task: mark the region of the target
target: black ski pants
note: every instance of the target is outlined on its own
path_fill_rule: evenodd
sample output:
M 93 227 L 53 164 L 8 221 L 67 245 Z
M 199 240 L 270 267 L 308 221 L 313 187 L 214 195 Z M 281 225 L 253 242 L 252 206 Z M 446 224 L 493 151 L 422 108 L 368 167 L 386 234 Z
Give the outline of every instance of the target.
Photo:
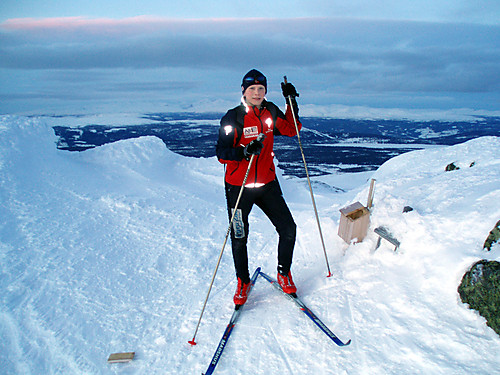
M 247 244 L 249 229 L 249 225 L 248 218 L 254 204 L 258 206 L 266 215 L 274 226 L 279 236 L 278 249 L 278 271 L 284 274 L 288 274 L 291 266 L 296 236 L 296 225 L 289 209 L 285 201 L 277 179 L 261 187 L 252 188 L 246 187 L 244 190 L 238 206 L 231 230 L 231 237 L 233 258 L 237 277 L 241 278 L 245 283 L 250 281 L 248 266 Z M 229 218 L 231 218 L 241 187 L 232 185 L 225 183 L 226 196 Z

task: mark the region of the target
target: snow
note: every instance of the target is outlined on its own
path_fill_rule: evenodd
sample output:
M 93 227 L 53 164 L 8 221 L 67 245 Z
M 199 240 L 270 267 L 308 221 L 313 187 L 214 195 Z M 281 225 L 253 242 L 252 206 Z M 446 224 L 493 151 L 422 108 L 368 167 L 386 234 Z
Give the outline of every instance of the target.
M 56 150 L 51 118 L 1 116 L 0 121 L 0 284 L 2 291 L 0 317 L 0 364 L 5 374 L 199 374 L 205 371 L 231 314 L 235 280 L 229 243 L 226 247 L 194 346 L 189 346 L 227 228 L 227 217 L 223 187 L 223 168 L 215 158 L 188 158 L 170 152 L 158 138 L 150 137 L 122 141 L 78 153 Z M 409 152 L 389 160 L 375 172 L 315 177 L 315 196 L 333 276 L 329 279 L 306 180 L 280 176 L 283 191 L 299 228 L 292 272 L 302 299 L 342 340 L 352 339 L 351 346 L 340 348 L 333 344 L 297 308 L 262 279 L 258 279 L 216 370 L 216 374 L 430 374 L 500 374 L 500 338 L 479 314 L 461 303 L 456 289 L 465 271 L 478 259 L 500 260 L 500 245 L 493 246 L 491 252 L 482 251 L 484 240 L 500 217 L 500 149 L 497 137 L 482 137 L 457 145 Z M 370 179 L 376 178 L 374 203 L 369 234 L 362 243 L 348 245 L 338 237 L 339 209 L 358 200 L 366 205 Z M 271 275 L 275 274 L 277 237 L 267 218 L 257 208 L 252 212 L 249 246 L 251 273 L 258 266 Z M 383 224 L 402 244 L 397 253 L 387 240 L 374 252 L 377 236 L 372 230 Z M 135 351 L 137 357 L 128 364 L 106 364 L 109 353 Z M 445 166 L 453 161 L 461 169 L 445 173 Z M 414 210 L 403 214 L 403 206 L 411 206 Z

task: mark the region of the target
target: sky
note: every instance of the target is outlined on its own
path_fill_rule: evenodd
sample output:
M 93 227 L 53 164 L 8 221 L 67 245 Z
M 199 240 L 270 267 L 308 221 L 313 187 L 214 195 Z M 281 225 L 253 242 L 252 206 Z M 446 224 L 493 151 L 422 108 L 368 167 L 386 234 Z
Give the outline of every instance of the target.
M 0 114 L 67 112 L 99 112 L 132 110 L 168 112 L 180 109 L 196 111 L 223 111 L 239 102 L 241 94 L 241 79 L 248 70 L 257 68 L 268 77 L 268 100 L 284 105 L 279 85 L 285 74 L 300 94 L 299 104 L 305 108 L 330 108 L 332 112 L 353 108 L 360 111 L 370 108 L 389 113 L 434 110 L 498 114 L 500 99 L 500 2 L 484 0 L 369 1 L 365 0 L 341 1 L 334 0 L 294 1 L 176 1 L 67 1 L 4 0 L 0 5 Z

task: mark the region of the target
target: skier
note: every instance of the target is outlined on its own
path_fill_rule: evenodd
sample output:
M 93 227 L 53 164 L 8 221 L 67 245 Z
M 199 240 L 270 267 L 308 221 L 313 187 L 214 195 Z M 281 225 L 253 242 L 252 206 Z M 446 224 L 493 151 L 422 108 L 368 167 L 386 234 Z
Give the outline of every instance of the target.
M 232 250 L 237 279 L 237 287 L 233 300 L 236 305 L 242 305 L 246 302 L 250 279 L 248 268 L 247 241 L 249 228 L 248 217 L 254 203 L 267 215 L 279 235 L 278 252 L 278 281 L 284 292 L 288 294 L 297 293 L 290 271 L 296 235 L 296 225 L 285 201 L 275 173 L 273 145 L 275 135 L 294 137 L 297 133 L 292 113 L 292 109 L 298 119 L 297 91 L 291 83 L 281 83 L 283 95 L 291 98 L 292 108 L 287 104 L 285 115 L 274 103 L 266 101 L 267 79 L 260 71 L 253 69 L 244 76 L 242 82 L 242 97 L 240 105 L 228 111 L 221 120 L 216 150 L 218 160 L 225 165 L 225 191 L 229 216 L 231 219 L 247 170 L 248 176 L 231 228 L 231 236 Z M 254 159 L 249 171 L 249 162 L 253 154 Z M 302 126 L 297 119 L 297 126 L 300 131 Z M 261 140 L 263 133 L 266 137 Z

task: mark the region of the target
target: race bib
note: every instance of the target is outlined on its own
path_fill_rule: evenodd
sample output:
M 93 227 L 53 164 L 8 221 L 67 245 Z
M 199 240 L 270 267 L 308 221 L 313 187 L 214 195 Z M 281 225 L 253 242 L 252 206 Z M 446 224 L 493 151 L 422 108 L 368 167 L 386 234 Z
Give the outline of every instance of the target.
M 253 127 L 248 127 L 243 129 L 244 133 L 244 137 L 246 138 L 253 137 L 257 136 L 259 134 L 258 127 L 256 126 L 251 126 Z

